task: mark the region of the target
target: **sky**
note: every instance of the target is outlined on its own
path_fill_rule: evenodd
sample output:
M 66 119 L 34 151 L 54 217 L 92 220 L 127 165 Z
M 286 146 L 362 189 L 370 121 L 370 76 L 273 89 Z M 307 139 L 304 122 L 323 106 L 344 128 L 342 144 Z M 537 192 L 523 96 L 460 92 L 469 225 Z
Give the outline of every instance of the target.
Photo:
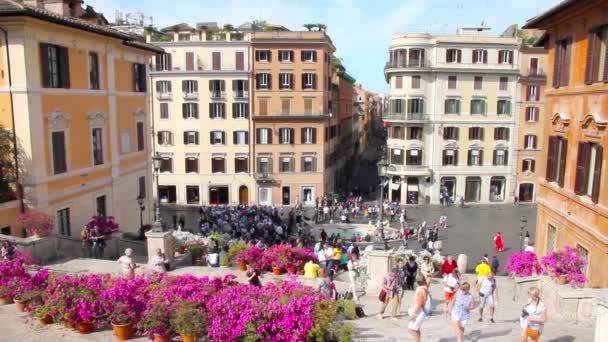
M 388 49 L 392 35 L 409 32 L 454 33 L 458 27 L 475 26 L 483 23 L 492 28 L 494 34 L 499 34 L 511 24 L 523 25 L 525 21 L 556 5 L 561 0 L 336 0 L 172 0 L 85 0 L 85 5 L 91 5 L 113 23 L 116 9 L 125 12 L 140 12 L 152 17 L 154 26 L 161 28 L 184 22 L 193 26 L 198 22 L 218 22 L 221 26 L 228 23 L 237 26 L 245 22 L 260 19 L 271 23 L 285 26 L 292 30 L 305 30 L 302 25 L 308 23 L 324 23 L 327 27 L 327 31 L 337 49 L 336 56 L 342 58 L 348 72 L 366 89 L 378 92 L 386 92 L 388 88 L 383 73 L 383 68 L 388 58 Z

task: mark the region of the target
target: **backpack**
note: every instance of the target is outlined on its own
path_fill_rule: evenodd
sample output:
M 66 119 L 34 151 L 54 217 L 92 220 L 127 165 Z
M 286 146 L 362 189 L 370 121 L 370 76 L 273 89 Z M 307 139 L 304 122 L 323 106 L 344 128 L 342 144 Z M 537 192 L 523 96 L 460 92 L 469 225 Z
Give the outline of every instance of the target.
M 431 294 L 430 294 L 427 289 L 427 298 L 425 303 L 423 307 L 423 311 L 426 316 L 431 316 L 432 314 L 432 298 Z

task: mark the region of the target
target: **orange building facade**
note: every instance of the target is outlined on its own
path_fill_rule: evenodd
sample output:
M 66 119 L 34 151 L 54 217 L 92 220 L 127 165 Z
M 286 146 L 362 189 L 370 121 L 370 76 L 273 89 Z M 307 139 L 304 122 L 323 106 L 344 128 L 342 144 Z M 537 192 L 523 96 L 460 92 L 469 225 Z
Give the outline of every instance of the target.
M 539 255 L 545 255 L 564 246 L 574 246 L 588 262 L 586 273 L 589 287 L 608 287 L 608 183 L 608 152 L 603 150 L 608 144 L 608 0 L 589 0 L 579 1 L 569 0 L 528 21 L 524 28 L 535 28 L 547 31 L 538 44 L 544 45 L 548 50 L 549 71 L 545 96 L 545 111 L 543 148 L 545 152 L 540 164 L 541 176 L 539 181 L 538 210 L 536 233 L 536 249 Z

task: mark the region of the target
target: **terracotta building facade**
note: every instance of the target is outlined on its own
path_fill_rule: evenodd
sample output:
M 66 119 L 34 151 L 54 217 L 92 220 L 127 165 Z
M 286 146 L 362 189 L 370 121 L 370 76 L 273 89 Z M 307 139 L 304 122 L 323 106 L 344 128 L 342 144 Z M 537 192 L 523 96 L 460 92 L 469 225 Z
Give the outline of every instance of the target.
M 568 0 L 528 21 L 525 27 L 543 29 L 547 32 L 538 43 L 548 49 L 549 72 L 545 99 L 545 118 L 543 122 L 546 135 L 543 142 L 544 155 L 539 166 L 542 172 L 538 197 L 538 215 L 536 231 L 536 248 L 540 255 L 545 255 L 564 246 L 573 246 L 589 262 L 585 272 L 588 278 L 588 287 L 608 287 L 608 225 L 608 159 L 603 147 L 608 146 L 608 23 L 607 0 L 572 1 Z

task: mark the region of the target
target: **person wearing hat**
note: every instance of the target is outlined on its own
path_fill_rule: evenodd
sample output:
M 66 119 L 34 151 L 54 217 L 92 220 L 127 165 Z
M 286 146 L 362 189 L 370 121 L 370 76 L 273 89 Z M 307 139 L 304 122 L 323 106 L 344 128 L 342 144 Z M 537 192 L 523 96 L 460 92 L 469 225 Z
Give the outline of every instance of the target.
M 478 281 L 492 271 L 489 260 L 487 256 L 484 256 L 481 261 L 476 267 L 475 270 L 477 277 L 477 281 Z
M 400 297 L 399 292 L 401 288 L 400 280 L 395 271 L 393 270 L 386 275 L 383 280 L 382 286 L 382 290 L 386 292 L 385 298 L 383 302 L 381 310 L 377 317 L 382 320 L 384 312 L 390 301 L 393 301 L 392 319 L 396 321 L 397 312 L 400 306 Z

